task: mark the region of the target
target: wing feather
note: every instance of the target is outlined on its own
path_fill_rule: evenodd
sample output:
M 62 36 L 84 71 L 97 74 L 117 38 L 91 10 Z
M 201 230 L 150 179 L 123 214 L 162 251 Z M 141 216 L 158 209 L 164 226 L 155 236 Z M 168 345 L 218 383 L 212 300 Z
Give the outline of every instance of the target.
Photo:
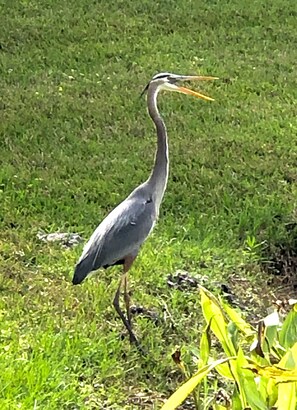
M 96 270 L 105 265 L 111 265 L 124 258 L 128 255 L 136 255 L 140 247 L 148 236 L 152 229 L 156 220 L 156 210 L 153 202 L 138 196 L 130 196 L 113 210 L 101 223 L 94 232 L 85 247 L 76 267 L 73 279 L 73 283 L 80 283 L 91 271 Z

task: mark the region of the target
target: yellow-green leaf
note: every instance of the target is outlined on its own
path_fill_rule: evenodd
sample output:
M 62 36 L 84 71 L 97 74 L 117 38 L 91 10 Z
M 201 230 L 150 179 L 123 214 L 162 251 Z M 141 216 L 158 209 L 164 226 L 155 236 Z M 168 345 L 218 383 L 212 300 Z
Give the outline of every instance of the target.
M 278 364 L 278 366 L 283 368 L 290 369 L 296 369 L 297 367 L 297 341 L 292 347 L 292 348 L 287 351 Z
M 219 364 L 223 363 L 231 359 L 235 359 L 234 358 L 226 358 L 218 360 L 202 368 L 193 376 L 177 390 L 175 391 L 165 403 L 161 409 L 162 410 L 173 410 L 177 408 L 192 392 L 208 373 L 212 370 Z
M 229 410 L 230 408 L 230 406 L 226 407 L 228 406 L 222 406 L 224 405 L 214 403 L 212 406 L 213 409 L 216 410 Z
M 217 366 L 216 367 L 216 371 L 222 376 L 228 379 L 233 380 L 234 380 L 234 378 L 231 372 L 230 368 L 229 363 L 224 363 Z
M 232 410 L 241 410 L 246 407 L 244 407 L 242 406 L 242 402 L 240 398 L 240 395 L 237 389 L 234 389 L 232 397 Z
M 222 305 L 227 314 L 232 322 L 234 322 L 234 323 L 238 329 L 248 337 L 256 333 L 254 329 L 242 318 L 240 313 L 236 310 L 232 308 L 225 302 L 221 300 Z
M 224 350 L 228 356 L 232 356 L 236 355 L 236 351 L 229 337 L 227 329 L 227 325 L 224 316 L 223 312 L 216 298 L 208 291 L 204 288 L 200 286 L 201 299 L 201 303 L 203 314 L 208 325 L 209 324 L 212 331 L 220 342 Z
M 278 395 L 278 391 L 275 380 L 271 379 L 269 379 L 267 383 L 267 395 L 269 408 L 273 407 L 275 404 L 277 400 Z
M 255 363 L 251 364 L 253 365 L 248 365 L 244 368 L 251 370 L 254 373 L 260 376 L 268 378 L 272 378 L 276 380 L 277 383 L 286 382 L 293 382 L 297 381 L 297 370 L 292 370 L 281 368 L 277 366 L 260 366 Z
M 296 382 L 294 383 L 280 383 L 278 386 L 278 404 L 277 409 L 280 410 L 296 410 L 297 388 L 297 384 Z
M 297 339 L 297 311 L 294 309 L 296 305 L 294 305 L 294 306 L 287 316 L 283 324 L 279 334 L 279 340 L 281 345 L 286 348 L 289 348 L 293 346 Z
M 207 364 L 209 358 L 210 346 L 211 342 L 210 337 L 210 325 L 209 323 L 203 331 L 200 342 L 200 357 L 198 366 L 199 368 Z
M 238 385 L 240 392 L 240 396 L 242 403 L 244 409 L 247 406 L 254 410 L 267 410 L 267 406 L 263 397 L 261 393 L 258 389 L 252 373 L 251 373 L 245 368 L 248 366 L 248 362 L 241 348 L 239 348 L 237 360 L 236 360 L 238 379 Z

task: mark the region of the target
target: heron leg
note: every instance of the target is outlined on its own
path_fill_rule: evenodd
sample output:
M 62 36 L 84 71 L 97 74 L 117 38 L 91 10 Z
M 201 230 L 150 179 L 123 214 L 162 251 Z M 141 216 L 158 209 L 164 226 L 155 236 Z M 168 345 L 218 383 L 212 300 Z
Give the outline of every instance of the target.
M 131 343 L 135 343 L 138 347 L 139 345 L 139 343 L 134 333 L 133 332 L 131 327 L 129 323 L 121 309 L 119 304 L 119 300 L 121 288 L 123 282 L 125 277 L 125 272 L 121 279 L 117 290 L 113 301 L 113 304 L 116 311 L 120 317 L 129 334 Z
M 124 298 L 126 309 L 127 319 L 130 326 L 132 329 L 131 319 L 130 302 L 130 298 L 128 286 L 128 272 L 133 263 L 135 259 L 135 257 L 129 255 L 129 256 L 125 258 L 124 265 L 123 284 L 124 282 Z
M 127 318 L 129 324 L 132 329 L 131 317 L 130 304 L 130 297 L 128 287 L 128 273 L 126 273 L 123 275 L 124 293 L 124 298 L 126 310 Z

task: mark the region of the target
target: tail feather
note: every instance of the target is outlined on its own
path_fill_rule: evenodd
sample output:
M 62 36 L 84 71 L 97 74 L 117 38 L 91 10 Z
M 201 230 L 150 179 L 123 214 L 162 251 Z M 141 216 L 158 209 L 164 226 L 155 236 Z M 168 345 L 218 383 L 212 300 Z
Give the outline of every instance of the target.
M 78 263 L 75 268 L 73 279 L 72 278 L 72 283 L 75 285 L 80 284 L 93 269 L 93 262 L 90 258 L 87 257 L 78 262 Z

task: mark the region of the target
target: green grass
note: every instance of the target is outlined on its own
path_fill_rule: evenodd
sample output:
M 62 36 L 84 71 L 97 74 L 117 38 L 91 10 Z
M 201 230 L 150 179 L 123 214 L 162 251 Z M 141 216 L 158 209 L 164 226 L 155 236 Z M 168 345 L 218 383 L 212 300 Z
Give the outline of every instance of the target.
M 219 283 L 228 282 L 234 274 L 246 277 L 251 286 L 264 286 L 267 279 L 261 265 L 262 251 L 281 245 L 289 247 L 294 243 L 294 231 L 288 231 L 287 225 L 296 221 L 297 140 L 296 107 L 296 5 L 294 0 L 242 1 L 112 1 L 27 1 L 1 2 L 0 63 L 1 111 L 0 230 L 0 409 L 112 409 L 157 408 L 182 380 L 169 355 L 176 345 L 197 345 L 201 316 L 197 292 L 183 292 L 167 287 L 166 276 L 179 269 L 208 276 L 210 287 L 219 290 Z M 147 82 L 157 71 L 220 76 L 214 84 L 203 84 L 203 90 L 216 99 L 215 103 L 205 103 L 186 96 L 168 94 L 160 96 L 159 105 L 168 127 L 171 159 L 170 178 L 157 227 L 143 248 L 131 272 L 133 301 L 157 312 L 161 319 L 159 327 L 143 317 L 134 318 L 136 331 L 149 354 L 144 358 L 121 336 L 123 328 L 111 304 L 120 274 L 119 268 L 102 271 L 79 287 L 71 286 L 73 269 L 82 247 L 67 250 L 37 241 L 36 234 L 41 230 L 79 232 L 86 240 L 104 216 L 150 173 L 155 147 L 155 132 L 147 115 L 145 101 L 138 96 Z M 262 244 L 255 252 L 247 250 L 248 237 Z

